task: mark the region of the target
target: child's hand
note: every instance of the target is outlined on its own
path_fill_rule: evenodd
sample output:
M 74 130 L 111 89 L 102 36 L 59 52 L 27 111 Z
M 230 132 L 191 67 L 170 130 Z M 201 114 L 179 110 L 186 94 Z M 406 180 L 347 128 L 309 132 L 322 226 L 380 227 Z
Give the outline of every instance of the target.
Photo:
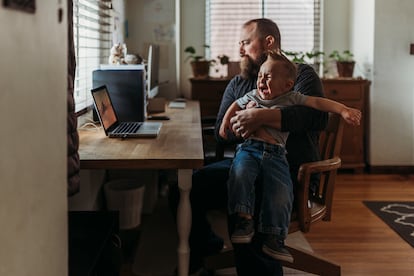
M 360 122 L 362 115 L 360 110 L 348 107 L 346 107 L 341 113 L 341 115 L 347 123 L 355 126 L 358 125 L 360 125 Z
M 222 138 L 227 139 L 227 130 L 230 129 L 230 122 L 227 122 L 223 121 L 221 125 L 219 130 L 219 134 Z
M 256 105 L 256 102 L 252 101 L 249 101 L 246 106 L 246 109 L 248 109 L 256 107 L 257 103 Z

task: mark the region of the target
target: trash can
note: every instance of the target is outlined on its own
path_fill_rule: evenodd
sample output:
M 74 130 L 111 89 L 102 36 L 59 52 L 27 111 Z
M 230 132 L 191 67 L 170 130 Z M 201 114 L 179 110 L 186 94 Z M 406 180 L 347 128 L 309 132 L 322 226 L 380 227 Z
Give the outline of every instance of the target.
M 143 204 L 143 198 L 145 190 L 145 185 L 137 182 L 137 180 L 133 179 L 120 179 L 107 182 L 104 187 L 107 205 L 107 210 L 112 210 L 119 211 L 119 225 L 120 229 L 127 229 L 134 228 L 140 225 L 141 221 L 141 217 Z

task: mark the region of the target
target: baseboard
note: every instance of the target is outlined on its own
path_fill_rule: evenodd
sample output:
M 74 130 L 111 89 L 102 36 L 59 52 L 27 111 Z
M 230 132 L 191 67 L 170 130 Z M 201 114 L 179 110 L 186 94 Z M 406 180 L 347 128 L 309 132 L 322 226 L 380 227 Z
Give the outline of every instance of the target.
M 379 174 L 414 174 L 414 166 L 369 166 L 367 167 L 367 171 L 368 173 Z

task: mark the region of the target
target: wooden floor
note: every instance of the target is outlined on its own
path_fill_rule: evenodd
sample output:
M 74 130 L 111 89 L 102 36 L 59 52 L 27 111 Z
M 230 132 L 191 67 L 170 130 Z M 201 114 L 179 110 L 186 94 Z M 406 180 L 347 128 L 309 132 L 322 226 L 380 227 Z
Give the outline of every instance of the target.
M 337 178 L 332 218 L 331 222 L 320 222 L 312 226 L 311 231 L 305 235 L 313 251 L 341 265 L 342 275 L 347 276 L 397 276 L 414 275 L 414 249 L 367 208 L 362 202 L 363 200 L 406 201 L 414 201 L 414 175 L 394 175 L 362 174 L 340 173 Z M 129 263 L 123 266 L 122 276 L 134 276 Z
M 328 222 L 321 222 L 312 226 L 311 231 L 305 235 L 313 250 L 319 254 L 341 265 L 341 271 L 344 276 L 369 275 L 391 275 L 395 276 L 414 275 L 414 249 L 402 239 L 398 235 L 367 208 L 363 205 L 362 200 L 405 201 L 414 201 L 414 175 L 400 175 L 338 174 L 336 184 L 332 220 Z

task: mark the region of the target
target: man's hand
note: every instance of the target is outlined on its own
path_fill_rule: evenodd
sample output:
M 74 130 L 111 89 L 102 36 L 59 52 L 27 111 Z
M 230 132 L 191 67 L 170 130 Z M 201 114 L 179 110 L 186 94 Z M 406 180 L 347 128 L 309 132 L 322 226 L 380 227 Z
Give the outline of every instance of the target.
M 261 122 L 258 119 L 258 110 L 260 109 L 254 108 L 249 108 L 251 109 L 240 110 L 242 111 L 237 111 L 235 116 L 232 117 L 230 121 L 232 128 L 232 130 L 235 134 L 244 138 L 247 138 L 252 134 L 261 126 Z

